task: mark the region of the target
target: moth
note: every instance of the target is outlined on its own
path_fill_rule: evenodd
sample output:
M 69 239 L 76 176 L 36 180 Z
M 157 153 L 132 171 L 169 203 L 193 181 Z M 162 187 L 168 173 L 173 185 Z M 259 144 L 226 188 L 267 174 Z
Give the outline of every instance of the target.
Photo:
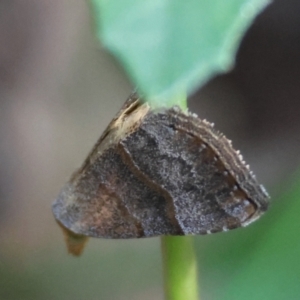
M 194 114 L 182 111 L 179 107 L 153 109 L 146 103 L 141 102 L 137 94 L 132 94 L 97 142 L 81 168 L 75 172 L 68 183 L 64 186 L 52 207 L 56 219 L 66 234 L 69 251 L 74 254 L 80 254 L 87 236 L 118 239 L 150 237 L 162 235 L 182 235 L 207 234 L 226 231 L 250 224 L 257 219 L 268 209 L 269 197 L 263 186 L 259 184 L 240 154 L 232 146 L 231 142 L 210 123 L 200 119 Z

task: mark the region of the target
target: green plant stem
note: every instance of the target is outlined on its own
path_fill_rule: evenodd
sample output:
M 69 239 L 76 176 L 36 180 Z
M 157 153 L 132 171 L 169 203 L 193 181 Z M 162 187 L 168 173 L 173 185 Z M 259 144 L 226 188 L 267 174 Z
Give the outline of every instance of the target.
M 197 266 L 193 237 L 191 236 L 182 237 L 166 236 L 161 237 L 162 251 L 164 273 L 165 297 L 166 300 L 196 300 L 200 299 L 198 295 Z
M 198 293 L 197 266 L 196 256 L 195 254 L 193 236 L 161 236 L 162 255 L 164 274 L 165 298 L 167 300 L 199 300 Z M 180 106 L 183 111 L 187 111 L 187 99 L 186 94 L 183 93 L 174 98 L 170 106 L 175 105 Z

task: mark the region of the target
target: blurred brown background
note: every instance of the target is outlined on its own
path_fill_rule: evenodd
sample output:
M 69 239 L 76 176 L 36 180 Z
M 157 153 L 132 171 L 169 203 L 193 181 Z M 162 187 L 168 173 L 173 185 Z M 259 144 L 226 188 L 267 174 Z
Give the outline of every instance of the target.
M 158 238 L 128 241 L 91 240 L 82 258 L 75 259 L 67 255 L 60 230 L 55 224 L 51 211 L 51 204 L 61 187 L 71 174 L 81 163 L 108 123 L 133 89 L 119 67 L 109 55 L 105 53 L 94 38 L 87 3 L 83 1 L 51 0 L 7 0 L 0 3 L 0 264 L 0 299 L 162 299 L 162 278 Z M 300 161 L 300 120 L 299 116 L 300 104 L 300 2 L 296 0 L 278 1 L 273 2 L 257 19 L 244 39 L 238 54 L 236 68 L 228 74 L 217 77 L 192 96 L 189 105 L 190 109 L 212 122 L 233 141 L 234 146 L 240 149 L 247 161 L 275 199 L 280 187 L 298 168 Z

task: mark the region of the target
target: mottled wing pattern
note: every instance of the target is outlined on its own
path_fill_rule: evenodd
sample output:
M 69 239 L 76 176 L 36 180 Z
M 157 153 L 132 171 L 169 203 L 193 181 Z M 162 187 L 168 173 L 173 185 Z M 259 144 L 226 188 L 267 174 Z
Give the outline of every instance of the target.
M 122 150 L 126 153 L 128 161 L 132 161 L 132 165 L 146 178 L 145 182 L 151 182 L 156 187 L 168 194 L 173 204 L 170 214 L 175 219 L 184 234 L 202 234 L 223 231 L 246 225 L 255 219 L 267 209 L 267 196 L 262 188 L 250 173 L 247 167 L 226 138 L 213 129 L 212 125 L 205 121 L 200 121 L 196 116 L 186 115 L 177 109 L 172 109 L 165 112 L 148 114 L 137 131 L 128 136 L 120 142 Z M 247 183 L 242 182 L 247 179 Z
M 258 218 L 267 209 L 268 197 L 263 187 L 259 185 L 240 155 L 231 147 L 231 142 L 213 128 L 212 124 L 201 120 L 194 115 L 184 113 L 178 108 L 153 110 L 146 104 L 141 104 L 136 96 L 132 95 L 97 143 L 81 168 L 72 177 L 62 190 L 53 207 L 54 216 L 60 224 L 76 234 L 95 237 L 114 238 L 132 238 L 168 235 L 203 234 L 224 231 L 246 225 Z

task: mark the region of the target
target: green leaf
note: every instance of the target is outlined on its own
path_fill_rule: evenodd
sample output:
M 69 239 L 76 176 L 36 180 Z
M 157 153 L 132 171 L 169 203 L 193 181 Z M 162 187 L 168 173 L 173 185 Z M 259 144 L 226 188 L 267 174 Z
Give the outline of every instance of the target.
M 161 101 L 166 101 L 183 92 L 191 92 L 197 87 L 203 84 L 216 73 L 227 71 L 233 64 L 236 51 L 243 34 L 250 25 L 253 19 L 267 4 L 269 0 L 191 0 L 187 1 L 177 0 L 91 0 L 96 23 L 97 34 L 103 44 L 121 63 L 134 83 L 146 98 L 161 104 Z

